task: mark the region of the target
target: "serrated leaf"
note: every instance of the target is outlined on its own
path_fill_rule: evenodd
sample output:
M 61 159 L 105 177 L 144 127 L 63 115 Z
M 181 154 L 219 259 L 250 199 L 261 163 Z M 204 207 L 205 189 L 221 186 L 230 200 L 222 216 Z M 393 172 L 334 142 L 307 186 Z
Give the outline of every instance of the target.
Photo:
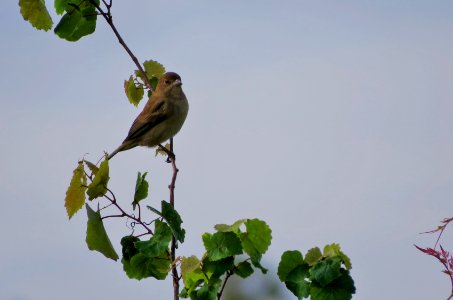
M 245 223 L 246 231 L 240 235 L 242 246 L 244 250 L 251 258 L 254 265 L 256 261 L 258 264 L 263 254 L 267 251 L 268 248 L 271 243 L 272 236 L 271 235 L 271 230 L 265 222 L 258 219 L 248 219 Z
M 237 233 L 239 230 L 240 226 L 246 222 L 248 220 L 244 219 L 239 219 L 241 220 L 238 220 L 231 225 L 223 224 L 218 224 L 214 226 L 215 229 L 220 232 L 233 232 Z
M 340 257 L 343 262 L 345 266 L 348 270 L 352 268 L 352 265 L 350 259 L 346 254 L 341 251 L 341 248 L 339 244 L 333 243 L 324 247 L 323 252 L 325 257 L 333 257 L 337 256 Z
M 158 79 L 165 73 L 165 68 L 163 65 L 156 61 L 152 60 L 148 60 L 143 63 L 144 69 L 149 79 L 153 78 L 154 77 Z
M 278 267 L 278 272 L 277 272 L 279 279 L 283 282 L 285 282 L 289 273 L 296 268 L 301 265 L 304 265 L 304 262 L 303 257 L 300 251 L 296 250 L 288 250 L 283 253 Z
M 124 87 L 126 95 L 130 103 L 137 107 L 144 95 L 144 91 L 143 86 L 140 85 L 138 88 L 136 85 L 133 76 L 131 75 L 129 79 L 124 81 Z
M 96 175 L 97 171 L 98 173 L 99 168 L 94 164 L 88 161 L 84 160 L 84 162 L 88 168 L 89 168 L 93 175 Z
M 326 245 L 323 250 L 323 253 L 325 257 L 333 257 L 338 255 L 340 251 L 340 245 L 335 243 L 331 243 L 333 244 Z
M 203 282 L 207 279 L 201 269 L 200 265 L 200 261 L 194 256 L 182 259 L 181 268 L 181 273 L 185 287 L 181 293 L 185 292 L 187 296 L 194 290 Z
M 355 288 L 353 280 L 349 274 L 348 270 L 340 269 L 341 276 L 333 281 L 331 283 L 324 287 L 314 282 L 311 284 L 310 293 L 310 300 L 350 300 L 355 292 Z
M 199 259 L 195 256 L 192 256 L 188 257 L 182 257 L 181 262 L 181 275 L 185 284 L 187 285 L 186 281 L 186 277 L 189 273 L 194 271 L 198 269 L 201 271 Z
M 93 180 L 88 187 L 87 193 L 89 197 L 89 201 L 99 197 L 104 196 L 107 191 L 107 186 L 109 179 L 109 168 L 108 161 L 106 158 L 100 165 L 99 169 L 95 176 Z
M 285 284 L 288 289 L 299 299 L 305 298 L 310 295 L 310 283 L 306 279 L 308 275 L 308 271 L 309 267 L 305 264 L 306 265 L 299 265 L 289 273 L 286 279 Z
M 52 28 L 53 22 L 49 13 L 45 5 L 44 0 L 19 0 L 20 11 L 24 19 L 25 20 L 30 22 L 32 26 L 39 30 L 43 30 L 47 31 Z
M 241 242 L 237 235 L 231 232 L 218 232 L 213 234 L 205 233 L 202 237 L 205 248 L 208 256 L 211 261 L 215 261 L 231 256 L 242 254 L 242 249 Z
M 309 249 L 305 257 L 304 261 L 310 266 L 312 266 L 322 259 L 322 254 L 319 248 L 318 247 L 314 247 L 314 248 Z
M 57 12 L 61 12 L 64 6 L 66 12 L 61 19 L 55 28 L 54 31 L 57 36 L 68 41 L 76 41 L 85 36 L 93 33 L 96 27 L 97 15 L 96 8 L 88 1 L 82 1 L 79 5 L 71 2 L 63 3 L 64 2 L 58 3 Z M 99 4 L 99 0 L 95 1 Z
M 162 217 L 166 220 L 171 229 L 175 239 L 182 243 L 184 242 L 185 234 L 185 230 L 180 226 L 183 222 L 179 214 L 171 205 L 171 204 L 165 201 L 161 201 L 161 209 L 162 209 L 161 213 Z
M 138 238 L 134 236 L 130 235 L 126 236 L 121 239 L 122 251 L 123 259 L 127 261 L 131 261 L 130 260 L 134 255 L 138 254 L 138 250 L 136 248 L 134 243 L 141 240 Z
M 246 278 L 253 274 L 254 271 L 251 264 L 245 260 L 237 265 L 234 271 L 234 273 L 241 277 L 242 278 Z
M 136 206 L 139 202 L 140 201 L 145 199 L 148 195 L 148 191 L 149 185 L 145 178 L 147 174 L 147 172 L 146 172 L 142 175 L 139 171 L 138 174 L 135 189 L 134 199 L 132 203 L 133 208 L 135 211 Z
M 84 170 L 83 163 L 79 162 L 77 167 L 74 169 L 72 178 L 69 186 L 66 192 L 65 206 L 70 220 L 74 214 L 83 207 L 86 199 L 85 193 L 87 188 L 86 189 L 87 179 Z
M 338 257 L 331 257 L 320 261 L 317 263 L 312 267 L 311 267 L 309 272 L 312 278 L 322 286 L 325 286 L 330 283 L 341 275 L 340 271 L 341 263 L 341 259 Z
M 153 277 L 159 280 L 162 280 L 166 278 L 171 268 L 171 262 L 167 254 L 160 257 L 149 257 L 141 253 L 138 253 L 131 258 L 130 261 L 126 261 L 123 257 L 122 261 L 124 270 L 129 278 L 140 280 L 149 277 Z
M 155 257 L 163 255 L 168 249 L 169 244 L 172 239 L 172 233 L 170 227 L 165 223 L 156 219 L 155 224 L 155 231 L 153 236 L 147 241 L 139 241 L 135 242 L 135 246 L 138 251 L 143 254 L 149 257 Z
M 92 210 L 90 206 L 86 204 L 86 208 L 88 217 L 86 237 L 86 242 L 89 249 L 93 251 L 97 251 L 101 253 L 108 258 L 110 258 L 116 261 L 119 258 L 113 247 L 109 238 L 105 230 L 101 217 L 100 212 L 96 212 Z

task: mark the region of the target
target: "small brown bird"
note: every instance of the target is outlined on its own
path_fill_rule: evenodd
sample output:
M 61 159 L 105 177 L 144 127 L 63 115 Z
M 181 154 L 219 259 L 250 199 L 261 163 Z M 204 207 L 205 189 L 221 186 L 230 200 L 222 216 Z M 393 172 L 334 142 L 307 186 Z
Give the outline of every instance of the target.
M 124 151 L 139 146 L 153 147 L 158 145 L 176 135 L 182 127 L 188 114 L 189 106 L 187 99 L 182 89 L 181 77 L 177 74 L 173 72 L 166 72 L 160 79 L 155 90 L 150 97 L 143 110 L 134 121 L 127 136 L 120 146 L 109 155 L 107 159 L 111 159 L 117 152 Z

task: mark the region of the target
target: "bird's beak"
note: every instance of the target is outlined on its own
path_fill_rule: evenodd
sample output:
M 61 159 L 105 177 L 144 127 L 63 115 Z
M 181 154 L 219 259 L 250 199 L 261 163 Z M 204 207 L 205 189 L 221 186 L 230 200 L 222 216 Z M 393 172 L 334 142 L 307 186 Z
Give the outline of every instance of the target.
M 181 81 L 177 79 L 177 80 L 174 81 L 174 85 L 179 86 L 183 85 L 182 84 L 182 82 Z

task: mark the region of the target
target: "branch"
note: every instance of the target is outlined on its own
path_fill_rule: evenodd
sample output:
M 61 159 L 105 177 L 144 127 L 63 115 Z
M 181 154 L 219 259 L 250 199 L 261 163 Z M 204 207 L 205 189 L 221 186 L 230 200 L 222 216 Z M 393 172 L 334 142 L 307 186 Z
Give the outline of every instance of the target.
M 123 209 L 118 204 L 115 196 L 111 190 L 107 188 L 108 192 L 113 196 L 111 197 L 110 197 L 106 195 L 103 196 L 110 201 L 112 205 L 114 205 L 122 214 L 122 215 L 131 219 L 145 228 L 145 229 L 149 234 L 153 235 L 153 231 L 139 218 L 141 217 L 138 218 L 130 214 L 129 214 Z
M 131 58 L 141 74 L 143 75 L 145 85 L 149 90 L 153 91 L 153 89 L 149 80 L 145 72 L 135 55 L 134 55 L 121 36 L 113 23 L 112 15 L 110 14 L 110 10 L 112 5 L 111 0 L 108 5 L 105 1 L 103 1 L 107 8 L 107 12 L 106 12 L 93 0 L 89 0 L 91 4 L 95 6 L 98 11 L 104 18 L 111 28 L 117 38 L 119 42 Z
M 173 137 L 170 140 L 170 152 L 172 155 L 168 153 L 168 159 L 167 161 L 171 162 L 173 172 L 171 182 L 169 186 L 170 200 L 170 204 L 174 209 L 174 194 L 175 184 L 177 177 L 178 170 L 176 166 L 175 157 L 173 150 Z M 179 282 L 180 278 L 178 272 L 176 264 L 172 264 L 172 272 L 173 282 L 174 296 L 174 300 L 179 300 Z M 177 245 L 175 237 L 173 235 L 171 245 L 171 261 L 174 262 L 176 257 L 176 245 Z M 160 146 L 163 148 L 165 147 Z
M 220 300 L 226 285 L 228 280 L 232 275 L 232 272 L 230 271 L 228 271 L 224 281 L 222 287 L 220 291 L 217 295 L 217 300 Z

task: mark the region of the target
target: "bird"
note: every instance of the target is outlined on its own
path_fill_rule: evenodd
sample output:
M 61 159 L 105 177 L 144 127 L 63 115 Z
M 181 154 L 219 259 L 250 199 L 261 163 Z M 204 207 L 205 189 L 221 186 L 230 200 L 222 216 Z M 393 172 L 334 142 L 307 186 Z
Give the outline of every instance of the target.
M 189 107 L 188 101 L 182 89 L 182 83 L 181 78 L 176 72 L 166 72 L 159 80 L 155 89 L 148 100 L 142 111 L 136 118 L 132 124 L 128 133 L 122 144 L 111 153 L 107 159 L 109 160 L 119 152 L 127 150 L 139 146 L 154 147 L 175 136 L 181 129 L 186 119 L 188 113 Z

